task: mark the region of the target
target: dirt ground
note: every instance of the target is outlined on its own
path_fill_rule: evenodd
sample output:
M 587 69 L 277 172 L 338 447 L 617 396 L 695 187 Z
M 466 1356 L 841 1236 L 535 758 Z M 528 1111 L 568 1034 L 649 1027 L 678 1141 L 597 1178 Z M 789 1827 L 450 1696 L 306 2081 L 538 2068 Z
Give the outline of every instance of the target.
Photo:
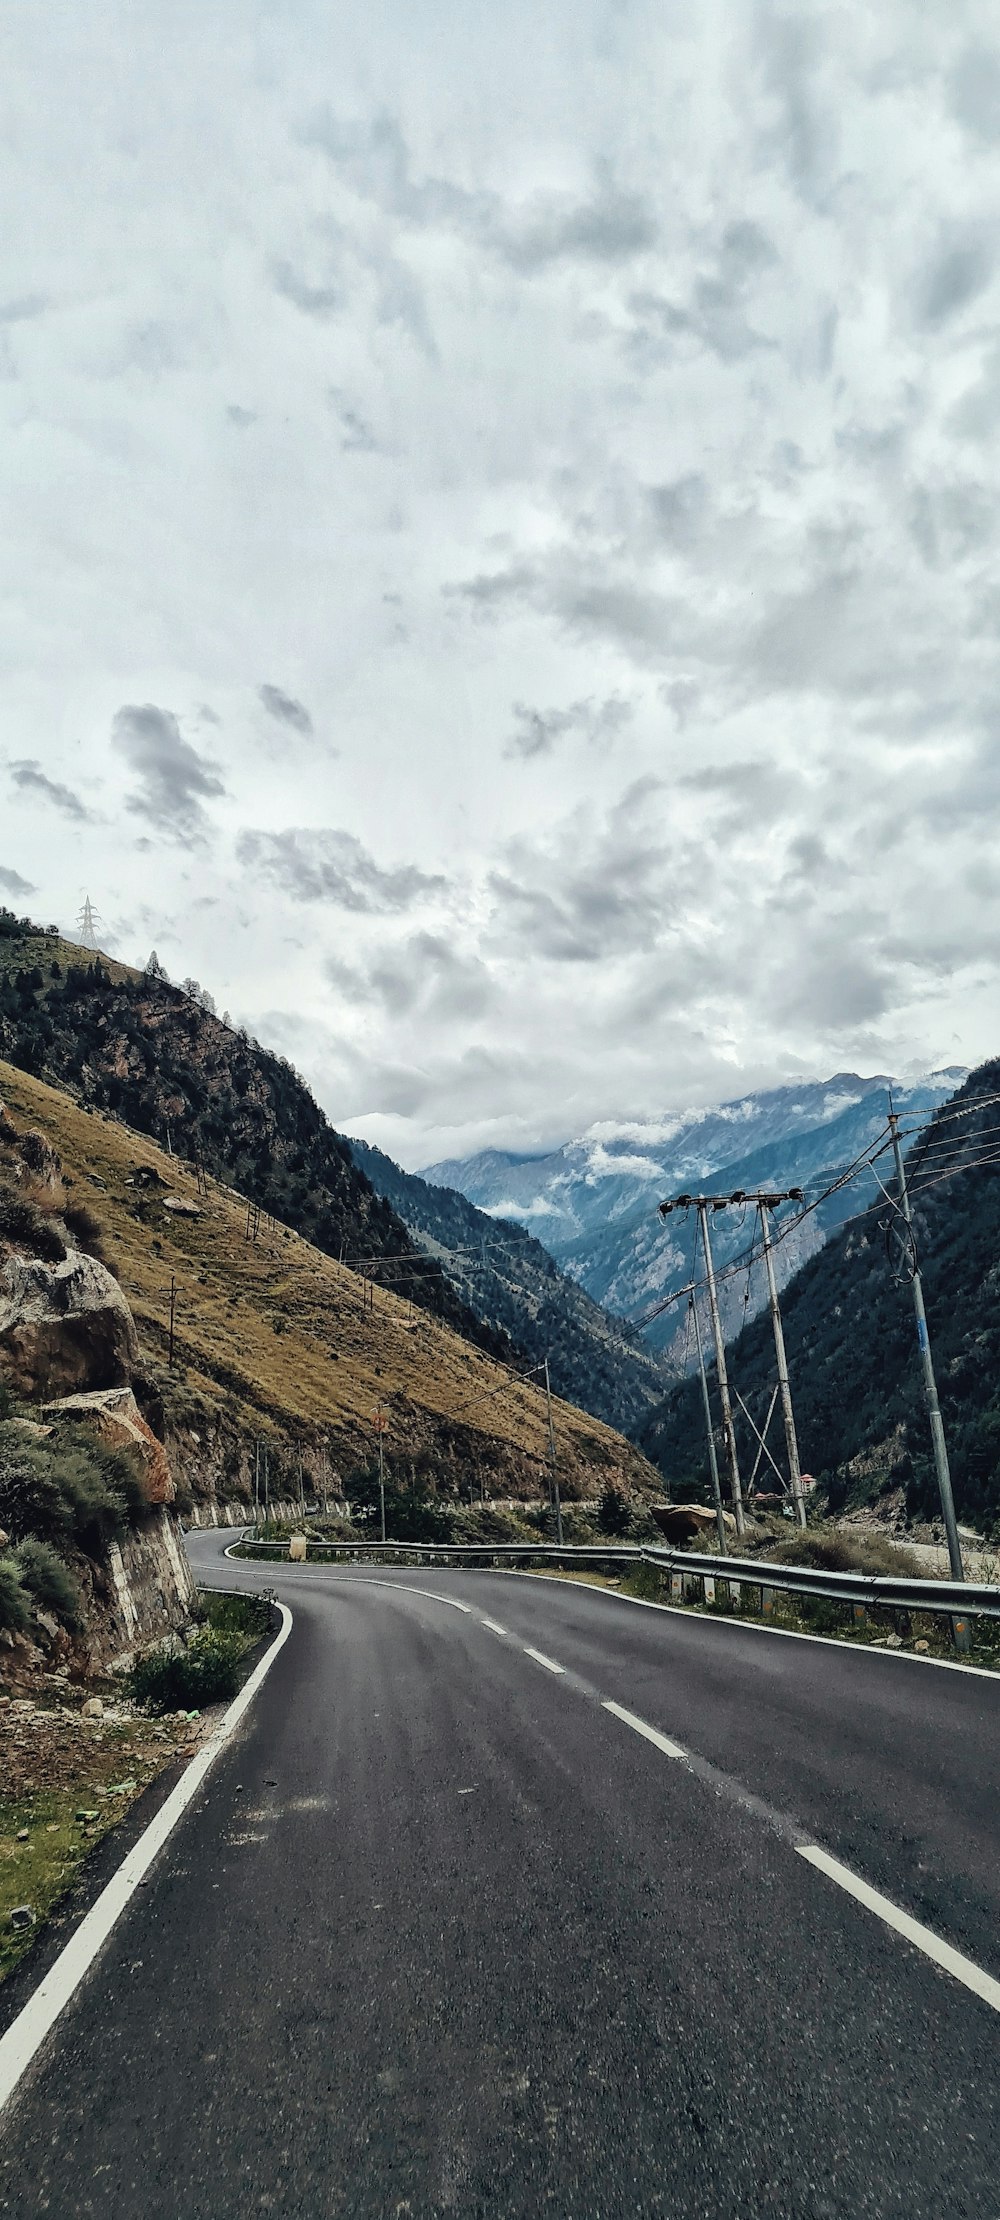
M 32 1678 L 30 1694 L 23 1684 L 0 1693 L 0 1980 L 19 1959 L 76 1878 L 90 1848 L 118 1824 L 155 1776 L 179 1755 L 191 1754 L 215 1723 L 217 1712 L 152 1719 L 139 1714 L 113 1690 L 101 1697 L 100 1715 L 84 1715 L 94 1689 L 71 1684 L 66 1674 L 51 1672 Z

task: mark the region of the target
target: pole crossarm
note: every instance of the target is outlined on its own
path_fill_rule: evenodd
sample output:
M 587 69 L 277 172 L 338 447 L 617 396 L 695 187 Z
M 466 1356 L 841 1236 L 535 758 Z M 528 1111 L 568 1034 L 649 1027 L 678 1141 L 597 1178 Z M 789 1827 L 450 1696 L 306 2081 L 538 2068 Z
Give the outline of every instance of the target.
M 685 1193 L 661 1202 L 658 1206 L 659 1215 L 665 1217 L 677 1209 L 704 1208 L 719 1210 L 731 1206 L 753 1205 L 774 1208 L 786 1201 L 804 1201 L 804 1191 L 800 1186 L 787 1190 L 748 1191 L 736 1190 L 724 1195 L 696 1195 Z

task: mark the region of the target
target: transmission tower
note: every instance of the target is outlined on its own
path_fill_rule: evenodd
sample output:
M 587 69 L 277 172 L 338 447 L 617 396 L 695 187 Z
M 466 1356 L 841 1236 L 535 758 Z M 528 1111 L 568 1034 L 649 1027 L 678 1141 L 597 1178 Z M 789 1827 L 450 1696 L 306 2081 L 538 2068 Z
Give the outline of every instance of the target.
M 96 934 L 96 926 L 101 920 L 99 914 L 93 909 L 89 895 L 84 898 L 83 907 L 77 920 L 78 930 L 78 944 L 96 952 L 99 946 Z

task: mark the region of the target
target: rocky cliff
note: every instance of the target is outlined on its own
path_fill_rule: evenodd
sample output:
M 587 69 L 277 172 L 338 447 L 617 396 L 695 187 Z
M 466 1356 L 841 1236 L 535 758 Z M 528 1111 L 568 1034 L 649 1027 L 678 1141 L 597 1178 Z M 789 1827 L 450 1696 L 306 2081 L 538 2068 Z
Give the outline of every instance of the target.
M 33 1652 L 88 1673 L 127 1660 L 136 1648 L 174 1631 L 189 1620 L 194 1590 L 179 1538 L 173 1477 L 164 1447 L 141 1412 L 132 1385 L 140 1359 L 137 1327 L 123 1290 L 102 1258 L 76 1245 L 60 1159 L 44 1134 L 21 1128 L 0 1105 L 0 1648 L 10 1665 L 30 1663 Z

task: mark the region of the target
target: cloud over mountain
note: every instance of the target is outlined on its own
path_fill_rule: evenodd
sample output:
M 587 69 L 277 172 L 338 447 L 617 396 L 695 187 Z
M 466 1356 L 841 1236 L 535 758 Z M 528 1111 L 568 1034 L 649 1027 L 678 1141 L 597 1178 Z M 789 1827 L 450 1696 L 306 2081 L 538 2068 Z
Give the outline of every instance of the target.
M 944 15 L 894 0 L 874 13 L 765 0 L 751 11 L 665 11 L 651 0 L 483 11 L 385 8 L 337 20 L 315 0 L 276 11 L 233 0 L 225 12 L 159 10 L 156 32 L 85 9 L 62 40 L 39 10 L 8 10 L 4 76 L 20 120 L 0 184 L 8 266 L 0 315 L 0 385 L 10 513 L 0 564 L 13 645 L 6 687 L 7 892 L 68 920 L 86 882 L 124 950 L 206 979 L 222 1004 L 286 1044 L 334 1113 L 410 1164 L 491 1144 L 534 1148 L 605 1117 L 656 1113 L 823 1069 L 971 1063 L 996 1050 L 1000 791 L 1000 60 L 987 0 Z

